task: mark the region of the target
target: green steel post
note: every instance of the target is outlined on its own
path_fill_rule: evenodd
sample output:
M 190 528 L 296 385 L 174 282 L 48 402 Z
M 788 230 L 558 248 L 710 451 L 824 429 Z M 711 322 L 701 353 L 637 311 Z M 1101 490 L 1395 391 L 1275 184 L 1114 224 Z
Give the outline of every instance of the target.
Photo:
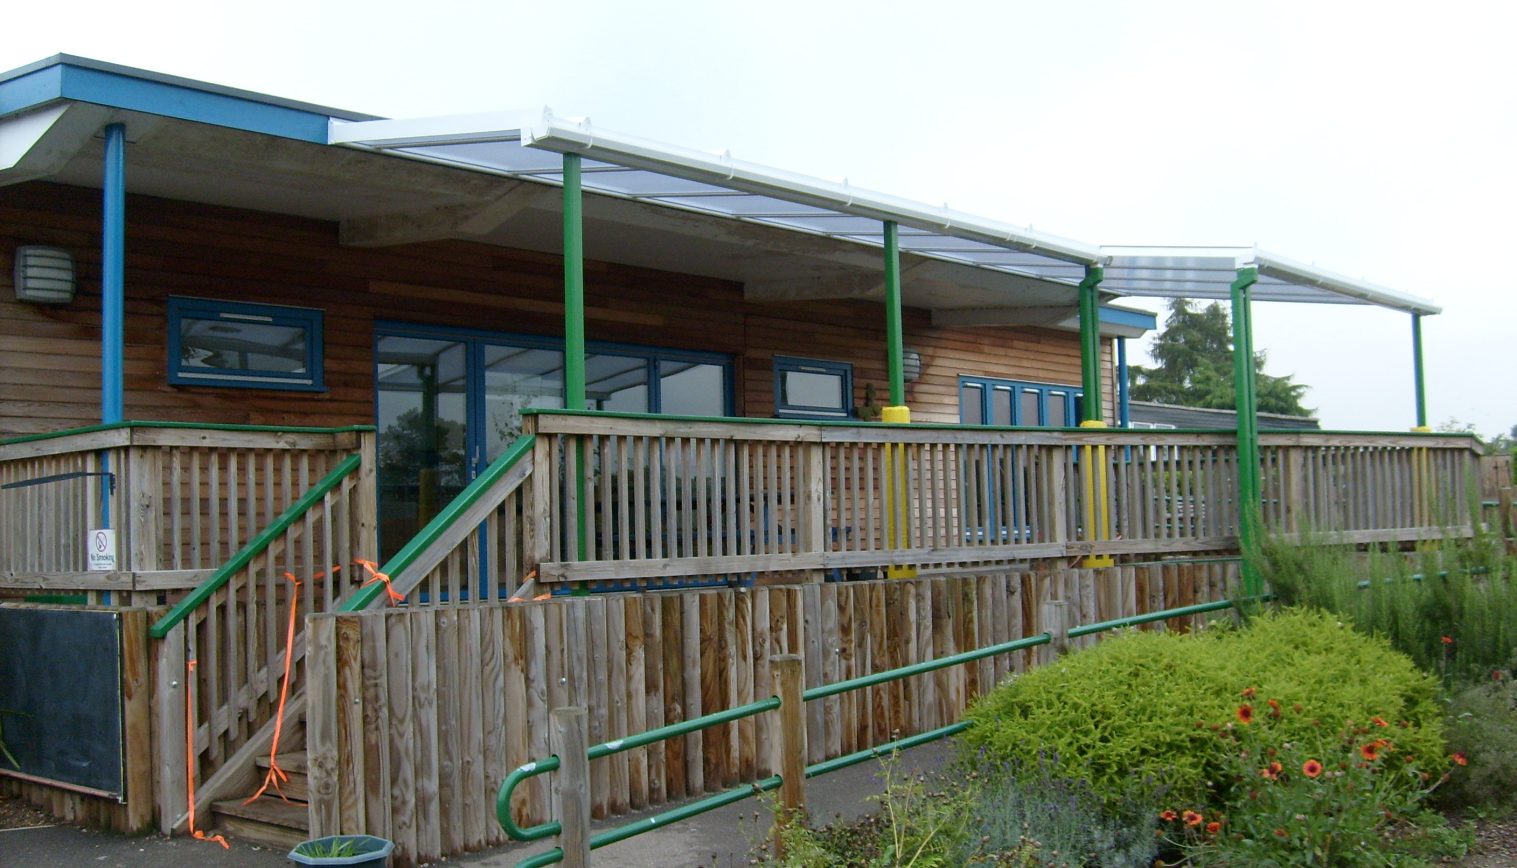
M 1083 407 L 1082 422 L 1103 421 L 1101 397 L 1099 311 L 1098 287 L 1104 276 L 1103 268 L 1097 266 L 1087 266 L 1085 276 L 1079 285 L 1079 324 L 1080 328 L 1083 395 Z
M 1422 313 L 1412 313 L 1412 327 L 1414 378 L 1416 413 L 1416 430 L 1423 431 L 1428 429 L 1426 407 L 1422 334 L 1421 327 Z
M 586 399 L 582 194 L 581 189 L 581 158 L 579 154 L 567 153 L 563 155 L 563 212 L 565 351 L 564 377 L 566 409 L 574 410 L 586 409 Z M 577 509 L 576 522 L 576 552 L 579 559 L 587 558 L 588 544 L 586 502 L 586 459 L 583 440 L 576 442 L 574 471 Z
M 884 221 L 884 272 L 890 407 L 905 406 L 905 391 L 903 361 L 903 337 L 898 225 L 893 221 Z
M 1247 596 L 1259 596 L 1262 585 L 1256 566 L 1250 557 L 1258 541 L 1261 504 L 1260 462 L 1251 321 L 1251 289 L 1258 279 L 1257 269 L 1253 266 L 1240 268 L 1230 287 L 1233 323 L 1236 425 L 1237 435 L 1240 548 L 1245 556 L 1242 566 L 1244 591 Z

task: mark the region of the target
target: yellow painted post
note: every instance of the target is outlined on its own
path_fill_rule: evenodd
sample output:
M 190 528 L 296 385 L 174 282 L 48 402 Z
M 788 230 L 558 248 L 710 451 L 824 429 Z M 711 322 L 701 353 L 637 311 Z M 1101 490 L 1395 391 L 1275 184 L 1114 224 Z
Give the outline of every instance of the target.
M 1103 417 L 1101 386 L 1098 288 L 1104 273 L 1099 266 L 1089 266 L 1079 286 L 1079 298 L 1084 417 L 1080 423 L 1081 428 L 1102 429 L 1107 427 Z M 1091 543 L 1110 539 L 1107 449 L 1105 444 L 1086 444 L 1082 449 L 1084 492 L 1084 538 Z M 1114 560 L 1110 555 L 1092 554 L 1083 558 L 1081 566 L 1085 568 L 1101 568 L 1114 566 Z
M 909 514 L 909 505 L 906 481 L 906 457 L 904 444 L 886 442 L 885 449 L 887 469 L 884 481 L 886 508 L 886 539 L 888 548 L 902 550 L 908 547 L 907 525 Z M 882 422 L 895 424 L 910 424 L 910 410 L 904 406 L 882 407 Z M 915 578 L 918 572 L 914 566 L 891 565 L 887 570 L 887 578 Z

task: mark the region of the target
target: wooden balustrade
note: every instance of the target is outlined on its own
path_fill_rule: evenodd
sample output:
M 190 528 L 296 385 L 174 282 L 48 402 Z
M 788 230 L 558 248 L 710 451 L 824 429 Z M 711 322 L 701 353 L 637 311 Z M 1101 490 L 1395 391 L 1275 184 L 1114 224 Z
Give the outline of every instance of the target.
M 1091 554 L 1151 554 L 1236 549 L 1239 519 L 1237 450 L 1229 433 L 1005 430 L 694 421 L 544 413 L 536 416 L 542 474 L 535 481 L 548 535 L 538 551 L 544 580 L 627 581 L 657 588 L 669 578 L 836 570 L 866 577 L 889 565 L 930 567 Z M 1333 532 L 1355 542 L 1413 540 L 1472 530 L 1466 498 L 1475 455 L 1467 438 L 1323 434 L 1264 435 L 1262 469 L 1264 526 L 1277 532 Z
M 268 752 L 275 725 L 287 657 L 296 689 L 285 717 L 292 727 L 303 707 L 306 616 L 333 611 L 353 590 L 372 579 L 361 563 L 372 560 L 375 523 L 364 492 L 373 486 L 373 450 L 364 448 L 356 465 L 341 465 L 295 494 L 301 497 L 223 569 L 230 577 L 201 600 L 192 595 L 183 605 L 187 613 L 155 647 L 158 756 L 165 758 L 158 788 L 160 824 L 166 832 L 179 826 L 185 815 L 185 774 L 195 774 L 199 799 L 204 804 L 248 788 L 255 757 Z M 191 745 L 191 765 L 184 763 L 186 744 Z
M 359 429 L 298 430 L 204 427 L 163 423 L 129 423 L 41 437 L 19 438 L 0 447 L 0 588 L 81 590 L 100 603 L 102 592 L 121 592 L 112 602 L 152 605 L 165 596 L 170 602 L 199 583 L 350 453 L 373 446 L 373 434 Z M 117 571 L 89 572 L 84 550 L 87 530 L 114 527 L 117 537 Z M 374 488 L 370 482 L 357 490 L 355 506 L 372 526 Z

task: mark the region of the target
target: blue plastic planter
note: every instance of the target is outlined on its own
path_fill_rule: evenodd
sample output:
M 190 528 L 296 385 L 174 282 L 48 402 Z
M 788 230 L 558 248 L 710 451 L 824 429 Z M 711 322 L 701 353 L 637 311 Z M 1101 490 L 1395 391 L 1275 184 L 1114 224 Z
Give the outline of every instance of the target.
M 304 842 L 288 852 L 288 858 L 293 862 L 304 865 L 332 866 L 383 865 L 393 850 L 395 844 L 390 840 L 368 835 L 337 835 Z M 340 843 L 351 843 L 353 848 L 350 856 L 336 856 L 308 855 L 303 850 L 325 851 Z

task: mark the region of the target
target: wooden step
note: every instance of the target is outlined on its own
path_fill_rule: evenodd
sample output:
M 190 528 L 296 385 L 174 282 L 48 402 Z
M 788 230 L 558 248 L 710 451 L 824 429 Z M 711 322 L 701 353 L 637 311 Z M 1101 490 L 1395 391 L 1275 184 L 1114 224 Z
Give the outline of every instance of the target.
M 287 803 L 275 797 L 266 795 L 245 806 L 240 799 L 216 802 L 211 808 L 218 828 L 235 837 L 278 848 L 292 848 L 309 837 L 308 807 L 306 803 L 295 801 Z
M 289 778 L 280 782 L 278 790 L 288 798 L 309 801 L 309 793 L 307 771 L 307 754 L 303 751 L 288 753 L 281 753 L 278 758 L 278 766 Z M 264 780 L 270 765 L 270 757 L 265 755 L 257 758 L 255 764 L 259 771 L 260 784 Z M 271 786 L 268 792 L 272 794 L 276 791 Z

